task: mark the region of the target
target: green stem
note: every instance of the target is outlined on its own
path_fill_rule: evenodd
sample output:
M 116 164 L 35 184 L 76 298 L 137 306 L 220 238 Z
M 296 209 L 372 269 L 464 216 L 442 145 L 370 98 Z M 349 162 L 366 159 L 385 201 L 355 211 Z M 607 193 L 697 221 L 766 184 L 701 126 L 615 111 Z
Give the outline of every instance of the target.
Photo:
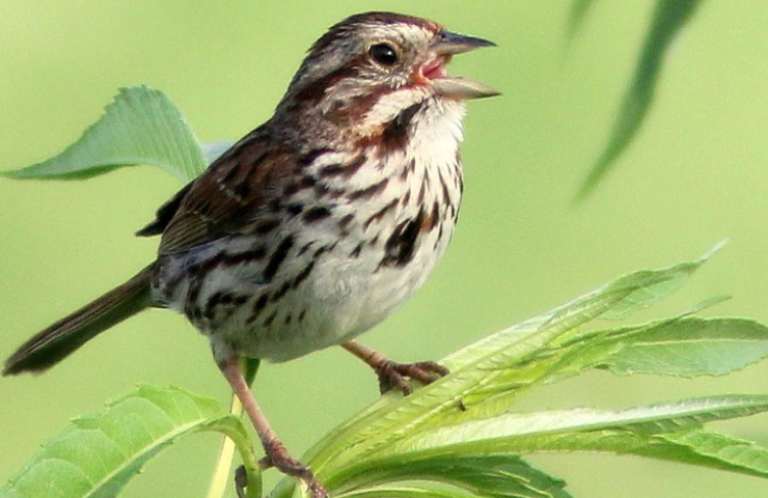
M 231 478 L 231 471 L 236 445 L 232 438 L 225 436 L 222 442 L 220 454 L 205 498 L 223 498 L 227 485 Z M 248 479 L 247 498 L 261 498 L 262 494 L 261 477 L 257 462 L 253 457 L 251 452 L 240 451 Z M 249 386 L 253 385 L 260 363 L 260 359 L 242 358 L 241 363 L 241 369 Z M 241 417 L 243 412 L 242 405 L 237 397 L 233 395 L 230 406 L 230 414 Z

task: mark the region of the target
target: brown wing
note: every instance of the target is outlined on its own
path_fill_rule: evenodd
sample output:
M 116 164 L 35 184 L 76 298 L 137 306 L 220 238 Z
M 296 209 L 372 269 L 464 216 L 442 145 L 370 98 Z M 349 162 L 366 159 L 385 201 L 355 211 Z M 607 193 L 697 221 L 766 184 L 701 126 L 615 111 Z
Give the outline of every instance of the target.
M 268 209 L 267 202 L 276 196 L 290 171 L 291 154 L 283 148 L 275 146 L 270 139 L 268 131 L 262 126 L 243 138 L 217 160 L 199 177 L 183 189 L 158 211 L 156 220 L 140 231 L 139 235 L 163 234 L 158 254 L 167 254 L 181 252 L 225 236 L 243 232 L 254 226 Z

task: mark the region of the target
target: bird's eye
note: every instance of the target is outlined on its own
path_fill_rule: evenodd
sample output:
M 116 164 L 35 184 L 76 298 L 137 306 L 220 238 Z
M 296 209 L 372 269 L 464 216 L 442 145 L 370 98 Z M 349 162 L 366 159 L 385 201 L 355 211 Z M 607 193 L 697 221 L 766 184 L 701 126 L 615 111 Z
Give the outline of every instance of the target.
M 371 46 L 369 50 L 369 54 L 372 59 L 379 64 L 388 68 L 398 62 L 398 55 L 395 49 L 390 45 L 386 43 L 379 43 Z

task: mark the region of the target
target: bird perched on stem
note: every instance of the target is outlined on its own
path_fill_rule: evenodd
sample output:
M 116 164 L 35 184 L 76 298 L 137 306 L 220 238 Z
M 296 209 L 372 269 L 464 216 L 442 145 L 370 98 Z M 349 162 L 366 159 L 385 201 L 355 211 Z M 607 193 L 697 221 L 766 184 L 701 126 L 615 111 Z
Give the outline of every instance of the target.
M 406 376 L 425 384 L 448 372 L 436 363 L 398 364 L 352 340 L 387 317 L 421 286 L 449 244 L 457 219 L 464 184 L 459 151 L 465 100 L 498 95 L 482 83 L 447 75 L 446 67 L 454 55 L 493 45 L 490 41 L 449 32 L 435 22 L 393 13 L 374 12 L 355 15 L 333 26 L 312 47 L 270 119 L 236 143 L 197 178 L 159 209 L 155 220 L 137 233 L 142 236 L 162 235 L 157 259 L 123 284 L 35 335 L 6 361 L 4 375 L 47 369 L 105 330 L 145 308 L 171 308 L 184 314 L 209 339 L 215 360 L 255 426 L 267 454 L 263 463 L 302 480 L 315 498 L 328 494 L 306 466 L 292 458 L 270 427 L 238 367 L 242 356 L 283 362 L 329 346 L 340 345 L 371 365 L 378 373 L 382 390 L 395 387 L 407 393 L 410 389 Z

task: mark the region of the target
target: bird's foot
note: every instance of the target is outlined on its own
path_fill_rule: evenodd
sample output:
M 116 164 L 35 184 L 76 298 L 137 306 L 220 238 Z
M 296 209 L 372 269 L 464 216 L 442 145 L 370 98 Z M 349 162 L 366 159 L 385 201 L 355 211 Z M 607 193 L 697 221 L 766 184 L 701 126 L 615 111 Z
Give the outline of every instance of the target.
M 390 360 L 385 360 L 378 364 L 372 366 L 378 375 L 380 391 L 383 394 L 392 389 L 398 389 L 405 395 L 412 394 L 413 388 L 406 378 L 420 382 L 422 384 L 427 385 L 435 381 L 449 373 L 448 369 L 437 363 L 432 361 L 419 362 L 415 363 L 397 363 Z
M 414 363 L 396 363 L 383 355 L 355 341 L 349 341 L 342 344 L 344 348 L 368 364 L 378 374 L 380 391 L 383 394 L 394 388 L 398 389 L 405 395 L 411 394 L 413 390 L 412 386 L 405 378 L 409 378 L 422 384 L 427 385 L 449 374 L 449 370 L 436 362 L 429 361 Z
M 263 444 L 267 455 L 261 459 L 259 463 L 262 470 L 273 467 L 285 474 L 300 480 L 306 485 L 312 498 L 330 498 L 330 495 L 320 481 L 315 478 L 310 468 L 306 466 L 296 459 L 292 457 L 282 443 L 278 440 L 274 440 Z

